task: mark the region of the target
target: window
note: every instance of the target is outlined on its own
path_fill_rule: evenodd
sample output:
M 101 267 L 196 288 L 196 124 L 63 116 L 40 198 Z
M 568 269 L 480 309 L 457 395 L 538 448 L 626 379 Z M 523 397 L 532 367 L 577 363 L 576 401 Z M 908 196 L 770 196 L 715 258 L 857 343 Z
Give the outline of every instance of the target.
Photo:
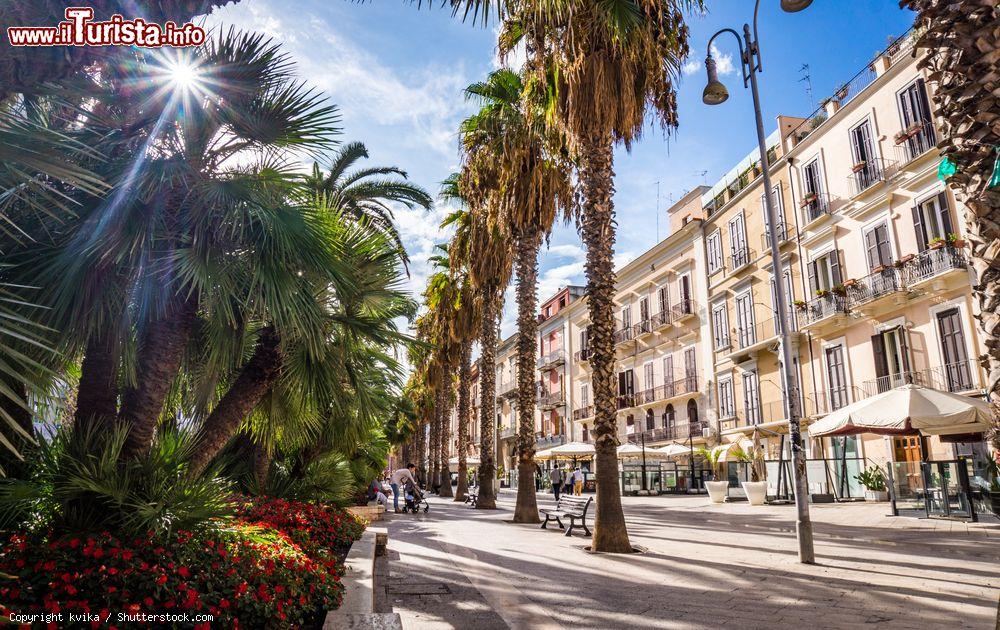
M 877 267 L 891 265 L 893 258 L 889 238 L 888 226 L 886 222 L 881 222 L 864 233 L 866 256 L 870 270 L 874 271 Z
M 828 389 L 829 411 L 834 411 L 849 404 L 847 383 L 846 379 L 843 346 L 837 345 L 824 350 L 825 355 Z
M 668 286 L 665 285 L 658 288 L 657 295 L 658 293 L 658 304 L 660 313 L 667 313 L 669 309 L 669 293 Z
M 772 188 L 772 199 L 777 217 L 777 222 L 776 231 L 778 235 L 779 242 L 786 240 L 787 236 L 787 224 L 785 224 L 783 202 L 780 183 Z M 765 203 L 765 197 L 762 193 L 761 198 L 761 211 L 764 217 L 765 243 L 768 248 L 770 247 L 769 218 Z
M 633 401 L 635 391 L 634 372 L 630 369 L 618 373 L 618 393 L 619 397 L 618 408 L 621 409 L 634 406 Z
M 756 344 L 757 340 L 754 318 L 752 293 L 748 291 L 737 296 L 736 299 L 736 306 L 738 337 L 741 349 Z
M 730 418 L 735 416 L 735 402 L 732 378 L 727 378 L 718 380 L 718 389 L 719 411 L 720 418 Z
M 856 171 L 854 170 L 855 194 L 860 193 L 881 179 L 881 170 L 876 158 L 870 121 L 866 120 L 850 131 L 852 154 Z
M 761 423 L 761 405 L 759 393 L 759 385 L 758 376 L 756 371 L 747 371 L 742 374 L 742 380 L 744 396 L 744 409 L 747 425 L 755 425 Z
M 691 280 L 689 275 L 682 275 L 679 280 L 679 290 L 680 300 L 679 309 L 681 313 L 685 315 L 692 314 L 694 311 L 693 304 L 691 298 L 692 291 L 691 284 Z
M 622 329 L 627 329 L 632 326 L 631 307 L 632 306 L 628 305 L 623 307 L 621 311 L 621 315 Z
M 654 365 L 652 361 L 651 361 L 644 364 L 644 378 L 643 385 L 645 389 L 650 390 L 654 389 L 655 385 L 654 378 Z
M 783 273 L 786 307 L 788 315 L 788 325 L 792 331 L 797 330 L 798 324 L 796 315 L 792 304 L 793 296 L 791 276 L 791 270 L 785 269 Z M 774 279 L 772 276 L 770 283 L 774 328 L 774 334 L 780 334 L 780 327 L 778 317 L 778 306 Z
M 582 430 L 582 438 L 584 442 L 589 442 L 590 440 L 589 433 L 589 429 L 587 425 L 583 425 Z
M 902 326 L 897 326 L 878 333 L 871 337 L 877 377 L 873 390 L 868 394 L 882 393 L 903 384 L 908 380 L 913 379 L 910 373 L 909 354 L 906 333 Z
M 911 209 L 919 251 L 926 251 L 931 240 L 937 238 L 946 239 L 953 230 L 948 201 L 946 193 L 943 192 L 919 203 Z
M 589 384 L 585 383 L 581 384 L 580 393 L 581 408 L 589 407 Z
M 646 409 L 645 430 L 647 431 L 651 431 L 655 429 L 655 417 L 653 409 Z
M 580 332 L 580 342 L 581 350 L 586 351 L 589 347 L 589 327 L 584 327 Z
M 713 324 L 713 330 L 716 350 L 722 349 L 730 346 L 730 341 L 728 319 L 727 306 L 725 302 L 713 306 L 712 318 Z
M 690 347 L 684 350 L 685 377 L 687 387 L 686 392 L 694 392 L 697 388 L 696 347 Z
M 749 253 L 747 245 L 747 240 L 745 220 L 744 214 L 740 213 L 730 220 L 729 227 L 732 262 L 732 268 L 734 269 L 749 263 Z
M 833 250 L 808 263 L 808 270 L 810 295 L 814 297 L 817 291 L 829 291 L 834 287 L 842 283 L 842 275 L 839 251 Z
M 626 422 L 626 435 L 633 435 L 635 432 L 635 423 L 633 415 L 628 415 Z
M 692 437 L 697 428 L 697 424 L 699 421 L 699 416 L 697 403 L 694 399 L 690 399 L 687 404 L 687 417 Z
M 944 382 L 949 392 L 959 392 L 973 389 L 973 384 L 970 363 L 968 356 L 959 309 L 953 308 L 936 314 L 944 364 L 943 369 Z
M 912 129 L 917 130 L 904 141 L 907 158 L 911 160 L 926 152 L 936 144 L 936 138 L 931 118 L 931 114 L 926 91 L 923 79 L 918 79 L 899 93 L 898 99 L 902 126 L 904 133 Z
M 663 426 L 665 428 L 671 428 L 675 426 L 676 421 L 675 414 L 675 410 L 672 404 L 668 404 L 665 408 L 663 415 L 662 414 Z
M 648 326 L 650 320 L 649 301 L 647 297 L 642 297 L 639 302 L 640 312 L 640 323 L 644 328 L 644 330 L 648 330 L 647 326 Z
M 823 195 L 823 187 L 819 159 L 816 158 L 804 166 L 802 172 L 804 209 L 806 222 L 816 220 L 827 211 L 826 201 Z
M 706 240 L 708 273 L 712 274 L 723 268 L 723 257 L 722 250 L 721 231 L 717 230 L 709 235 Z
M 665 390 L 665 396 L 669 397 L 673 395 L 673 356 L 667 356 L 662 359 L 663 369 L 663 382 Z

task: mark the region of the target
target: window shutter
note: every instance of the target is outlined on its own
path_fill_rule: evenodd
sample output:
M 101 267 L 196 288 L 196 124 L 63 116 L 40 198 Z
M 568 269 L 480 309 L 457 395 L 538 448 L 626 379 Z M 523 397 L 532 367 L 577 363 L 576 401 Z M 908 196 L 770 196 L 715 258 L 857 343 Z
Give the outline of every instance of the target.
M 877 378 L 881 378 L 887 376 L 889 371 L 886 355 L 884 339 L 882 334 L 876 334 L 871 337 L 874 358 Z
M 624 396 L 626 392 L 625 372 L 618 372 L 618 396 Z
M 914 205 L 911 209 L 915 232 L 918 243 L 918 249 L 922 252 L 927 250 L 929 240 L 921 209 L 918 205 Z
M 835 286 L 841 285 L 843 281 L 840 260 L 840 251 L 835 249 L 829 255 L 829 262 L 833 284 Z
M 896 329 L 900 340 L 902 357 L 902 366 L 904 373 L 909 373 L 911 370 L 910 366 L 909 353 L 908 333 L 903 326 L 898 326 Z
M 873 269 L 880 264 L 877 257 L 878 251 L 878 245 L 875 228 L 865 234 L 866 248 L 866 253 L 868 264 L 870 269 Z
M 877 237 L 878 245 L 878 253 L 880 264 L 887 265 L 892 262 L 892 257 L 887 225 L 883 224 L 875 229 Z
M 813 260 L 808 266 L 810 296 L 814 296 L 819 287 L 818 286 L 818 262 Z
M 944 232 L 943 238 L 947 239 L 948 235 L 953 232 L 947 193 L 941 192 L 938 197 L 941 225 Z

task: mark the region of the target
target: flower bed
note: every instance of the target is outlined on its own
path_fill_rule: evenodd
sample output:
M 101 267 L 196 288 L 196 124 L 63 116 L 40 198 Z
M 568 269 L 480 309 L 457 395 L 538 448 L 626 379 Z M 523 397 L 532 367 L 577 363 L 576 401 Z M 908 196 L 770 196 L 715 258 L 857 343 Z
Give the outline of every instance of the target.
M 106 532 L 87 536 L 53 536 L 47 533 L 11 535 L 0 548 L 0 614 L 6 619 L 9 613 L 96 613 L 103 619 L 112 612 L 111 627 L 115 627 L 116 614 L 213 614 L 215 627 L 319 627 L 325 612 L 339 606 L 342 596 L 342 558 L 351 542 L 360 536 L 364 526 L 341 510 L 325 506 L 273 500 L 248 500 L 241 505 L 237 521 L 195 532 L 179 531 L 162 537 L 147 536 L 125 540 Z M 145 625 L 192 627 L 192 623 L 172 623 L 156 620 Z

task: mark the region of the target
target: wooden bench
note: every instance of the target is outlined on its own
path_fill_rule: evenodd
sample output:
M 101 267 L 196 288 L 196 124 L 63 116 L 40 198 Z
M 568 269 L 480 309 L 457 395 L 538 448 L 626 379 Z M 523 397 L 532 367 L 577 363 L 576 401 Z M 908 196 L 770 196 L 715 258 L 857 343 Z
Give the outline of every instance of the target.
M 554 520 L 562 529 L 566 529 L 565 535 L 570 536 L 578 520 L 583 528 L 586 536 L 592 536 L 586 524 L 586 518 L 588 510 L 593 501 L 593 497 L 585 498 L 578 496 L 563 496 L 557 503 L 555 509 L 541 509 L 540 512 L 545 515 L 545 521 L 541 524 L 541 529 L 547 529 L 547 525 L 550 520 Z M 570 525 L 568 529 L 562 523 L 562 517 L 569 517 Z

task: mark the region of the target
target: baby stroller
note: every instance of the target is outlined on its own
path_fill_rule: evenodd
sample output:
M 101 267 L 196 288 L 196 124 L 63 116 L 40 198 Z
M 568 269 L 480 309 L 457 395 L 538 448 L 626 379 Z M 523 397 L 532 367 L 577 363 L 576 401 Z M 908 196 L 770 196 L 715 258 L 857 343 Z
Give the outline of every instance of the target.
M 409 511 L 416 514 L 421 507 L 425 513 L 429 511 L 429 506 L 422 493 L 412 482 L 407 481 L 404 487 L 404 496 L 405 502 L 403 512 Z

